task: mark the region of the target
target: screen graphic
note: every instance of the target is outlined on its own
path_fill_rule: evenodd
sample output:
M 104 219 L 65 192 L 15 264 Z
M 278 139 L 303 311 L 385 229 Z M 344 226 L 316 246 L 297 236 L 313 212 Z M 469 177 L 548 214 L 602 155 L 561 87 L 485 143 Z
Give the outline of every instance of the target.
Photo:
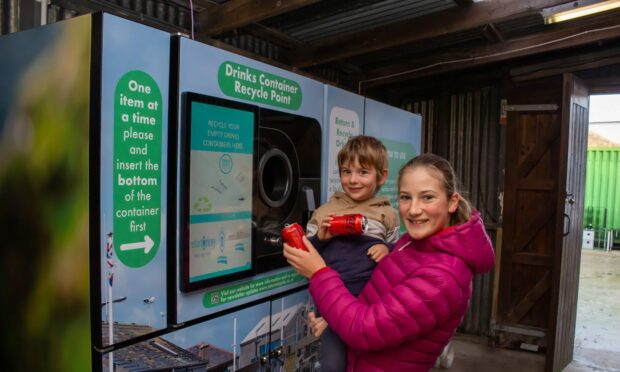
M 187 193 L 185 205 L 188 237 L 184 248 L 184 290 L 191 290 L 249 275 L 253 272 L 252 229 L 252 178 L 254 163 L 254 137 L 257 120 L 257 113 L 254 107 L 212 97 L 187 94 L 185 139 L 187 164 L 185 177 L 188 187 L 181 191 Z

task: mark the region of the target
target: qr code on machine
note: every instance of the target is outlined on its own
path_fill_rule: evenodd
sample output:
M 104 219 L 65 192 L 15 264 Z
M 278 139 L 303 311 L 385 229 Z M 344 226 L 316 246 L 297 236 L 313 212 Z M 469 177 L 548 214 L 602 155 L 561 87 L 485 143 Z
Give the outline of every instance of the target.
M 219 303 L 220 299 L 220 295 L 219 292 L 215 292 L 211 293 L 211 301 L 209 301 L 213 304 L 215 304 Z

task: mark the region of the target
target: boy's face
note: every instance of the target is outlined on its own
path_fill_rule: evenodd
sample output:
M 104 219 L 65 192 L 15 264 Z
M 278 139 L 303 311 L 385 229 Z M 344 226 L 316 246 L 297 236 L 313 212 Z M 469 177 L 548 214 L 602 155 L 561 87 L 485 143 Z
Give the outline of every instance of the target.
M 377 190 L 378 186 L 383 185 L 387 177 L 387 170 L 384 170 L 378 178 L 377 170 L 373 167 L 362 167 L 356 158 L 354 161 L 343 164 L 340 168 L 340 179 L 343 190 L 348 195 L 355 201 L 363 201 L 369 199 L 374 196 Z

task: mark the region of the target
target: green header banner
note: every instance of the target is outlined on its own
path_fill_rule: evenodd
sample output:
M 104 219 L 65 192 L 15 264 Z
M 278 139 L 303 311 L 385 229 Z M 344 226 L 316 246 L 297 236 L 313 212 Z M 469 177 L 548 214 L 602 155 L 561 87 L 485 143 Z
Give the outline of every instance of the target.
M 302 93 L 300 85 L 295 81 L 240 64 L 229 61 L 220 64 L 218 71 L 218 82 L 221 90 L 227 96 L 287 109 L 292 110 L 298 110 L 302 102 Z
M 221 305 L 242 299 L 247 297 L 306 280 L 304 277 L 291 270 L 289 271 L 244 283 L 226 287 L 220 288 L 216 290 L 206 292 L 203 298 L 203 304 L 205 308 L 209 308 Z

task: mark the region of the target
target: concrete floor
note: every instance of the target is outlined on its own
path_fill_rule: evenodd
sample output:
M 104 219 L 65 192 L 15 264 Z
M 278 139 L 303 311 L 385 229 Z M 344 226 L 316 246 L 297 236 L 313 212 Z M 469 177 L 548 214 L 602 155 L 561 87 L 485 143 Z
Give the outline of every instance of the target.
M 489 347 L 485 339 L 477 337 L 461 335 L 456 335 L 452 341 L 454 345 L 455 357 L 453 365 L 448 369 L 432 369 L 433 372 L 512 372 L 544 372 L 545 357 L 544 354 L 530 352 Z
M 597 371 L 620 371 L 620 251 L 605 252 L 582 250 L 581 261 L 577 322 L 575 336 L 574 365 L 590 367 Z M 567 371 L 583 371 L 579 369 L 567 369 Z
M 583 251 L 580 278 L 574 360 L 563 372 L 620 372 L 620 252 Z M 484 338 L 456 335 L 453 341 L 455 345 L 455 357 L 454 364 L 448 371 L 453 372 L 520 372 L 524 371 L 531 372 L 544 371 L 545 354 L 488 347 Z M 433 369 L 434 372 L 446 371 L 445 369 Z

